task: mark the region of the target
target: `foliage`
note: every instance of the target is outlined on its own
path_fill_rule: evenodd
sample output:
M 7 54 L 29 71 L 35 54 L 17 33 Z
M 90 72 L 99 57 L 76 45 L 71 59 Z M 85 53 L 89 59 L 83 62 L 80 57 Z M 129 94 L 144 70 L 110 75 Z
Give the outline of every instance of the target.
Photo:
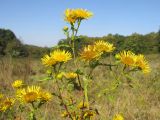
M 85 46 L 89 44 L 93 44 L 94 42 L 98 40 L 109 41 L 113 43 L 116 47 L 117 48 L 115 52 L 119 52 L 125 49 L 126 50 L 130 50 L 136 53 L 151 54 L 160 52 L 159 51 L 159 40 L 160 40 L 158 36 L 159 36 L 159 34 L 158 32 L 156 33 L 153 32 L 148 34 L 142 35 L 143 34 L 134 33 L 128 36 L 125 36 L 117 34 L 109 34 L 106 36 L 100 37 L 96 37 L 78 36 L 76 39 L 76 43 L 75 41 L 76 50 L 74 51 L 79 51 Z M 58 44 L 60 45 L 70 42 L 66 39 L 61 39 Z
M 13 57 L 26 57 L 31 56 L 29 57 L 37 58 L 42 57 L 43 54 L 48 52 L 50 49 L 46 47 L 39 47 L 31 45 L 24 45 L 15 35 L 11 30 L 1 29 L 0 30 L 0 56 L 9 55 L 11 55 Z

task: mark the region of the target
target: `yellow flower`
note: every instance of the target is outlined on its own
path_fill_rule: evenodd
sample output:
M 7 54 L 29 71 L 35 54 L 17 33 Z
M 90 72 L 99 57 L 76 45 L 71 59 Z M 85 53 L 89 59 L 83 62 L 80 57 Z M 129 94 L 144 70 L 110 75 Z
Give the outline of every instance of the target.
M 17 90 L 17 95 L 18 99 L 21 99 L 19 100 L 25 103 L 31 103 L 39 99 L 40 91 L 41 93 L 41 88 L 38 86 L 28 86 L 27 89 L 23 89 Z
M 75 10 L 73 9 L 66 9 L 65 12 L 65 21 L 66 21 L 73 24 L 74 22 L 75 24 L 76 19 L 77 21 Z
M 84 9 L 78 8 L 79 9 L 75 9 L 75 11 L 77 19 L 84 20 L 82 19 L 87 19 L 93 16 L 93 13 Z
M 12 85 L 13 88 L 18 88 L 22 87 L 23 83 L 23 81 L 21 80 L 17 80 L 13 82 Z
M 51 55 L 56 62 L 66 62 L 72 59 L 72 56 L 70 52 L 63 50 L 58 49 L 58 50 L 53 51 L 51 54 Z
M 77 108 L 82 109 L 87 108 L 88 107 L 88 103 L 86 102 L 81 101 L 78 105 Z
M 4 112 L 8 109 L 12 107 L 15 101 L 15 99 L 11 98 L 6 98 L 5 100 L 1 102 L 0 107 L 0 111 L 3 111 Z
M 66 26 L 64 26 L 63 29 L 63 31 L 66 31 L 64 32 L 68 31 L 68 27 Z
M 120 53 L 116 55 L 116 58 L 120 60 L 123 64 L 131 66 L 133 65 L 134 67 L 136 55 L 132 52 L 130 51 L 122 51 L 124 52 L 120 52 Z
M 57 73 L 59 74 L 55 77 L 58 79 L 62 79 L 63 75 L 64 77 L 64 72 L 59 72 L 61 73 Z
M 113 120 L 124 120 L 124 117 L 122 115 L 118 114 L 116 114 L 113 118 Z
M 112 52 L 115 48 L 112 43 L 111 45 L 109 42 L 100 41 L 96 41 L 98 42 L 95 42 L 95 48 L 100 52 Z
M 56 64 L 56 62 L 53 58 L 52 56 L 46 55 L 42 58 L 41 57 L 42 64 L 48 66 L 52 66 Z
M 75 79 L 77 76 L 77 74 L 73 72 L 68 72 L 70 73 L 65 73 L 64 76 L 68 79 Z
M 66 21 L 73 24 L 78 20 L 88 19 L 89 18 L 93 16 L 93 13 L 84 9 L 77 8 L 79 9 L 66 9 L 65 14 L 65 21 Z
M 48 92 L 44 91 L 42 91 L 41 93 L 40 91 L 39 97 L 41 100 L 46 102 L 51 100 L 52 98 L 52 94 Z
M 96 59 L 98 59 L 101 55 L 102 53 L 96 50 L 95 46 L 93 45 L 88 45 L 88 46 L 84 48 L 82 52 L 80 53 L 81 59 L 85 60 L 86 61 L 90 61 Z
M 142 70 L 144 74 L 145 73 L 149 73 L 151 70 L 150 69 L 150 65 L 149 67 L 148 60 L 147 62 L 144 56 L 145 55 L 140 54 L 136 56 L 136 60 L 135 65 L 136 66 Z

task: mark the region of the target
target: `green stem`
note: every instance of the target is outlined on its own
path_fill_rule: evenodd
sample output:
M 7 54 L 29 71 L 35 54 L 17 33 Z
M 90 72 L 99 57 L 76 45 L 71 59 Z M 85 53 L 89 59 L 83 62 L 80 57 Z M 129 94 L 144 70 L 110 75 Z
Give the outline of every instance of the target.
M 85 100 L 88 106 L 87 107 L 89 111 L 89 106 L 88 93 L 88 79 L 86 78 L 84 78 L 84 92 Z M 84 103 L 83 102 L 83 104 L 84 104 Z
M 57 80 L 56 81 L 57 86 L 59 93 L 59 97 L 61 100 L 62 104 L 63 104 L 66 111 L 70 118 L 73 120 L 71 113 L 69 111 L 67 106 L 64 102 L 60 88 Z

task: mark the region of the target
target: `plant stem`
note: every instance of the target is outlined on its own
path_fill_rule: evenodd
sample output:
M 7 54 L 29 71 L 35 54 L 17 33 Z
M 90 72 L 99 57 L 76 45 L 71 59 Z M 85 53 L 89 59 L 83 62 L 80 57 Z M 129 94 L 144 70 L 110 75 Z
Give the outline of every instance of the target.
M 73 119 L 70 112 L 69 111 L 67 106 L 64 102 L 61 92 L 57 79 L 56 82 L 58 88 L 59 94 L 59 98 L 61 99 L 62 103 L 63 104 L 66 111 L 70 118 L 73 120 Z

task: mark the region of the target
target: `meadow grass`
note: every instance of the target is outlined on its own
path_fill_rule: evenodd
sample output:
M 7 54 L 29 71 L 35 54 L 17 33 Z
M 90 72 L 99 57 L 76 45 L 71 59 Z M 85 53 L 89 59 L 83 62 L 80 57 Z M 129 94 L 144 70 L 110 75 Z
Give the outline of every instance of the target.
M 160 118 L 160 87 L 160 65 L 159 58 L 160 60 L 160 55 L 156 54 L 151 55 L 147 55 L 152 71 L 148 75 L 143 75 L 139 72 L 132 73 L 133 81 L 129 80 L 123 77 L 121 78 L 122 84 L 115 89 L 114 88 L 114 76 L 119 74 L 117 69 L 121 69 L 119 68 L 114 69 L 114 74 L 110 71 L 104 66 L 100 66 L 96 68 L 93 72 L 93 76 L 94 76 L 93 80 L 89 82 L 89 87 L 88 92 L 89 100 L 90 104 L 94 106 L 98 111 L 98 115 L 93 119 L 98 120 L 109 120 L 113 118 L 114 114 L 118 113 L 122 113 L 125 119 L 126 120 L 159 120 Z M 0 58 L 0 90 L 1 92 L 10 96 L 15 92 L 11 86 L 12 82 L 17 79 L 22 79 L 26 84 L 33 85 L 39 85 L 47 90 L 52 91 L 57 91 L 56 85 L 50 80 L 44 80 L 46 75 L 45 70 L 41 63 L 40 59 L 34 59 L 28 58 L 16 59 L 8 57 L 6 58 Z M 64 119 L 60 117 L 62 110 L 59 105 L 60 103 L 55 95 L 52 101 L 43 106 L 39 111 L 38 116 L 39 120 L 61 120 Z M 15 119 L 19 120 L 20 113 L 15 106 L 10 114 L 14 115 Z M 73 71 L 75 70 L 74 66 L 72 61 L 64 65 L 68 70 Z M 75 88 L 72 92 L 74 98 L 78 98 L 81 96 L 81 92 Z M 1 120 L 8 119 L 8 115 L 4 115 L 0 118 Z M 27 112 L 23 112 L 21 116 L 22 116 L 21 120 L 25 119 L 26 113 Z M 107 63 L 109 58 L 104 58 L 103 62 Z M 88 72 L 88 68 L 80 68 L 87 72 Z M 62 86 L 65 83 L 61 83 Z M 64 92 L 63 94 L 68 94 Z

